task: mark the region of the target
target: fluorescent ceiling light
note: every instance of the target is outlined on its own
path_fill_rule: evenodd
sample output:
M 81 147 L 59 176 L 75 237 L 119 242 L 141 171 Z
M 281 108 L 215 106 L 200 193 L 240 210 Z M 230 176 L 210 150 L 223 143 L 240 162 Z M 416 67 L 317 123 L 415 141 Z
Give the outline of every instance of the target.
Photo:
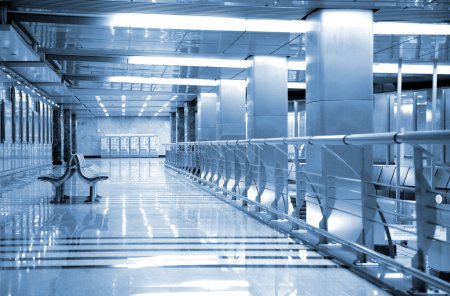
M 103 108 L 105 107 L 103 103 L 99 103 L 99 105 L 102 109 Z
M 158 112 L 162 112 L 163 111 L 162 107 L 161 110 L 160 108 Z
M 219 83 L 219 81 L 213 80 L 204 79 L 182 78 L 168 78 L 150 77 L 128 76 L 112 76 L 108 78 L 109 82 L 128 83 L 158 84 L 181 85 L 185 85 L 208 86 L 217 86 Z
M 417 23 L 399 22 L 375 22 L 373 25 L 373 33 L 379 35 L 450 35 L 450 25 L 442 23 L 442 24 Z
M 307 31 L 308 26 L 306 21 L 298 20 L 252 19 L 203 16 L 198 16 L 180 15 L 127 13 L 125 14 L 116 14 L 110 17 L 108 25 L 114 27 L 150 28 L 157 29 L 195 30 L 218 31 L 275 32 L 284 33 L 303 33 Z
M 177 66 L 209 67 L 234 68 L 243 69 L 247 69 L 250 65 L 250 61 L 241 59 L 213 58 L 205 56 L 206 57 L 181 57 L 159 56 L 132 56 L 128 58 L 128 64 L 147 65 L 154 65 Z M 306 65 L 305 61 L 299 61 L 293 60 L 287 62 L 288 70 L 306 70 Z
M 168 103 L 167 103 L 162 106 L 165 107 L 166 107 L 170 104 Z
M 240 59 L 226 59 L 203 57 L 175 57 L 153 56 L 132 56 L 128 58 L 128 64 L 148 65 L 183 66 L 213 67 L 234 68 L 239 68 L 244 69 L 249 67 L 249 61 Z
M 433 75 L 433 64 L 402 64 L 402 74 L 424 74 Z M 374 63 L 373 68 L 373 73 L 384 74 L 398 74 L 398 63 Z M 444 75 L 450 75 L 450 65 L 437 65 L 437 74 Z
M 125 102 L 124 104 L 123 102 L 121 106 L 123 107 L 121 108 L 123 108 L 127 107 L 126 106 Z

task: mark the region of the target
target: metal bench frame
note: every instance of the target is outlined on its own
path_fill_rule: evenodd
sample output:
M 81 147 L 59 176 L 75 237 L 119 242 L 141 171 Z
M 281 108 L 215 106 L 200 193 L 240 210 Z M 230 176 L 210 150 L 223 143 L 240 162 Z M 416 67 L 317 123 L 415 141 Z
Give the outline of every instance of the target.
M 88 197 L 85 202 L 97 202 L 96 198 L 101 198 L 97 195 L 96 184 L 100 181 L 106 180 L 110 177 L 108 175 L 94 170 L 86 166 L 85 160 L 83 154 L 74 154 L 74 158 L 76 170 L 81 180 L 86 183 L 90 186 L 90 192 Z
M 53 202 L 60 203 L 68 199 L 69 197 L 64 195 L 64 185 L 67 180 L 75 174 L 75 169 L 74 160 L 72 156 L 67 163 L 65 167 L 64 173 L 62 175 L 53 173 L 48 174 L 39 176 L 38 179 L 39 180 L 51 183 L 55 189 L 55 193 L 54 197 Z

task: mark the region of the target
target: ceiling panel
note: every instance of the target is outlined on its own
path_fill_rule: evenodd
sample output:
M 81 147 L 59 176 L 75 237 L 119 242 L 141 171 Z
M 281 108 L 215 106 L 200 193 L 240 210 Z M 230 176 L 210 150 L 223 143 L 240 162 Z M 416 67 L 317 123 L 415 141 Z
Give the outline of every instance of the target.
M 34 52 L 12 26 L 8 25 L 0 25 L 0 59 L 3 61 L 39 61 L 40 57 Z
M 299 60 L 305 60 L 305 34 L 204 31 L 110 27 L 107 19 L 117 13 L 137 13 L 254 18 L 297 20 L 302 19 L 317 8 L 373 9 L 374 21 L 450 22 L 450 0 L 434 1 L 400 0 L 349 0 L 307 1 L 279 0 L 275 1 L 247 0 L 159 0 L 155 4 L 147 0 L 64 0 L 9 0 L 9 17 L 22 28 L 36 45 L 37 50 L 57 70 L 58 74 L 47 72 L 46 68 L 32 67 L 28 69 L 14 67 L 15 71 L 32 81 L 41 83 L 41 89 L 63 100 L 68 96 L 75 95 L 68 103 L 84 114 L 104 115 L 94 96 L 101 95 L 106 108 L 111 104 L 111 116 L 121 115 L 121 95 L 127 95 L 127 115 L 139 112 L 146 96 L 153 95 L 143 115 L 156 112 L 168 102 L 168 107 L 161 114 L 174 108 L 176 103 L 169 100 L 175 95 L 179 96 L 177 102 L 194 99 L 199 92 L 216 92 L 216 87 L 198 87 L 108 82 L 106 78 L 110 76 L 136 76 L 143 77 L 221 79 L 246 79 L 246 69 L 176 66 L 144 65 L 128 64 L 127 58 L 131 56 L 151 56 L 212 57 L 245 59 L 252 55 L 272 55 L 289 57 Z M 441 63 L 449 63 L 449 36 L 404 36 L 376 35 L 374 41 L 374 61 L 396 63 L 400 57 L 407 62 L 430 62 L 436 59 Z M 15 50 L 2 50 L 8 37 L 0 29 L 0 57 L 15 60 L 6 56 Z M 306 73 L 298 71 L 289 71 L 289 81 L 304 81 Z M 374 75 L 375 82 L 395 82 L 396 75 Z M 17 61 L 31 60 L 40 61 L 39 56 L 31 50 L 30 56 L 25 55 Z M 429 78 L 418 76 L 405 77 L 405 81 Z M 89 77 L 104 77 L 103 81 L 90 81 Z M 59 82 L 60 75 L 69 88 Z M 84 75 L 87 79 L 75 79 Z

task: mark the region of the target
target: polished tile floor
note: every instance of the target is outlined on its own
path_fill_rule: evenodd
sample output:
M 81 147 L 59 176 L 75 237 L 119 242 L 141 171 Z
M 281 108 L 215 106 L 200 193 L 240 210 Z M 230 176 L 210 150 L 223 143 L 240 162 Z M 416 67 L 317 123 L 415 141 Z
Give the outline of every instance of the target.
M 314 251 L 294 241 L 219 200 L 190 181 L 165 168 L 162 159 L 108 159 L 104 160 L 86 160 L 110 174 L 111 178 L 99 185 L 98 193 L 103 196 L 98 204 L 84 204 L 84 196 L 88 195 L 88 186 L 73 177 L 65 192 L 73 197 L 67 204 L 51 204 L 52 187 L 27 175 L 8 182 L 8 186 L 2 186 L 0 200 L 0 295 L 231 295 L 384 295 L 388 294 Z

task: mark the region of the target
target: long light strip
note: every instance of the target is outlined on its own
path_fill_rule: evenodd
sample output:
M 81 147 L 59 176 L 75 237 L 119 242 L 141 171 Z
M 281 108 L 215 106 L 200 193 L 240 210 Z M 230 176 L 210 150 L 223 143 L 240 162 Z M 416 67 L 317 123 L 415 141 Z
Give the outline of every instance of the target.
M 138 14 L 116 14 L 110 17 L 108 24 L 112 27 L 124 27 L 156 29 L 200 30 L 213 31 L 237 31 L 258 32 L 291 33 L 304 33 L 308 31 L 310 25 L 308 21 L 299 20 L 252 19 L 221 17 L 155 14 Z M 450 25 L 443 23 L 437 23 L 433 24 L 425 23 L 397 22 L 374 22 L 373 29 L 373 34 L 384 35 L 450 35 Z
M 402 74 L 426 74 L 433 75 L 433 64 L 410 64 L 404 63 L 402 66 Z M 382 74 L 398 74 L 398 63 L 374 63 L 373 68 L 373 73 Z M 437 65 L 437 73 L 440 75 L 450 75 L 450 65 Z
M 373 34 L 378 35 L 450 35 L 450 25 L 442 23 L 438 24 L 421 23 L 399 22 L 375 22 L 373 25 Z
M 257 19 L 231 18 L 227 17 L 196 16 L 157 14 L 137 14 L 116 14 L 110 17 L 109 26 L 114 27 L 130 27 L 135 28 L 193 30 L 222 31 L 236 31 L 259 32 L 294 33 L 303 33 L 307 31 L 308 25 L 307 21 L 291 20 Z
M 250 60 L 234 59 L 221 58 L 203 57 L 181 57 L 159 56 L 132 56 L 128 58 L 128 64 L 145 65 L 153 65 L 176 66 L 185 66 L 208 67 L 235 68 L 240 69 L 244 69 L 248 68 L 251 64 Z M 288 70 L 306 70 L 306 65 L 305 61 L 287 60 L 287 66 Z
M 248 68 L 249 64 L 249 61 L 240 59 L 222 59 L 218 58 L 198 57 L 175 57 L 153 56 L 132 56 L 128 58 L 128 64 L 149 65 L 179 66 L 187 66 L 210 67 L 235 68 Z

